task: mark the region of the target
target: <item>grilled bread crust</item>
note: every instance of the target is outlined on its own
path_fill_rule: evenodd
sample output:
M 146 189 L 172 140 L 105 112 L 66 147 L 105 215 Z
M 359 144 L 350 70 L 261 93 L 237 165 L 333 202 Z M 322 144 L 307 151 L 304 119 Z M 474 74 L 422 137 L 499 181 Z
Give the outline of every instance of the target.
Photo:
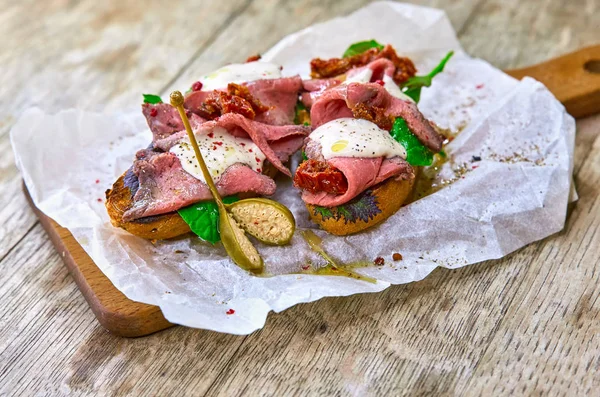
M 125 172 L 117 180 L 112 187 L 105 192 L 106 198 L 105 205 L 113 226 L 121 228 L 132 234 L 145 239 L 156 240 L 162 240 L 175 238 L 190 232 L 191 231 L 188 225 L 176 211 L 171 212 L 164 214 L 146 217 L 127 222 L 122 221 L 123 214 L 133 206 L 133 195 L 129 187 L 125 186 L 124 182 Z M 278 172 L 276 168 L 269 164 L 265 167 L 264 174 L 273 178 Z M 242 193 L 237 195 L 241 198 L 252 197 L 256 195 Z
M 342 212 L 338 212 L 334 206 L 331 210 L 334 216 L 324 217 L 322 212 L 316 210 L 316 206 L 305 203 L 312 221 L 316 223 L 324 230 L 330 233 L 341 236 L 348 235 L 360 232 L 376 225 L 384 221 L 400 209 L 404 202 L 408 199 L 412 192 L 415 182 L 415 177 L 404 180 L 396 180 L 392 178 L 385 181 L 371 188 L 371 194 L 375 199 L 380 212 L 366 222 L 360 219 L 354 220 L 347 219 Z

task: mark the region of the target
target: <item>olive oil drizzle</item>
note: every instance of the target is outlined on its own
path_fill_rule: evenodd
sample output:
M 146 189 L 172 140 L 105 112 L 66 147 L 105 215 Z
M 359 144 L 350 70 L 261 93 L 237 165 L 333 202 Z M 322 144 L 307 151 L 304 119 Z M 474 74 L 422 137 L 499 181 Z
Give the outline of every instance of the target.
M 327 263 L 327 265 L 311 271 L 305 272 L 304 273 L 319 275 L 338 276 L 342 276 L 369 282 L 372 283 L 377 283 L 377 279 L 359 274 L 347 269 L 352 268 L 368 267 L 373 264 L 369 262 L 358 262 L 348 265 L 340 266 L 326 253 L 322 247 L 322 239 L 311 230 L 303 230 L 301 234 L 304 239 L 312 250 L 324 258 Z

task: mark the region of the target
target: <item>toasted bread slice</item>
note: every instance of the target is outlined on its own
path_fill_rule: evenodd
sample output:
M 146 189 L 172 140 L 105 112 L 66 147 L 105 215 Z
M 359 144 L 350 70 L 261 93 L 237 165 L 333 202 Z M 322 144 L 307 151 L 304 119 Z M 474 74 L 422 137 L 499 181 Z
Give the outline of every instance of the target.
M 113 185 L 112 189 L 106 191 L 106 198 L 105 205 L 110 218 L 113 225 L 124 229 L 132 234 L 146 239 L 157 240 L 171 239 L 182 235 L 191 231 L 188 225 L 176 211 L 171 212 L 164 214 L 146 217 L 127 222 L 122 221 L 123 214 L 133 206 L 132 200 L 133 195 L 129 187 L 125 186 L 124 179 L 126 173 L 123 173 Z M 276 176 L 278 170 L 269 163 L 265 168 L 264 174 L 272 178 Z M 241 198 L 255 197 L 255 194 L 245 193 L 241 193 L 237 195 Z
M 125 174 L 123 173 L 113 185 L 112 189 L 106 190 L 106 200 L 105 204 L 112 223 L 114 226 L 122 228 L 130 233 L 143 238 L 160 240 L 173 238 L 181 235 L 190 232 L 190 228 L 176 212 L 142 218 L 127 222 L 122 221 L 123 214 L 132 207 L 132 201 L 133 195 L 129 187 L 125 186 L 124 181 Z
M 323 229 L 335 235 L 347 235 L 357 233 L 381 223 L 396 212 L 410 195 L 414 186 L 415 177 L 405 180 L 396 180 L 392 178 L 368 189 L 359 196 L 343 206 L 329 208 L 306 204 L 311 220 L 316 223 Z

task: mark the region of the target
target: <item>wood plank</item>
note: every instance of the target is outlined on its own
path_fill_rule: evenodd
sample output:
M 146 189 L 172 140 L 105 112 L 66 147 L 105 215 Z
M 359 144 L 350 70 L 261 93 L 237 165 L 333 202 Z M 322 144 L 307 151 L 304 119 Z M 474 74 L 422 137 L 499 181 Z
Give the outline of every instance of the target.
M 557 0 L 485 0 L 460 35 L 461 44 L 470 55 L 490 61 L 495 66 L 502 69 L 513 69 L 533 65 L 578 49 L 598 44 L 598 22 L 599 6 L 596 0 L 578 0 L 565 2 Z
M 169 390 L 187 390 L 189 394 L 202 394 L 224 366 L 243 338 L 234 336 L 177 327 L 142 339 L 124 339 L 112 335 L 99 326 L 88 306 L 42 227 L 38 223 L 26 238 L 16 246 L 10 256 L 0 262 L 0 298 L 2 302 L 0 306 L 0 395 L 53 395 L 82 394 L 111 395 L 167 395 Z

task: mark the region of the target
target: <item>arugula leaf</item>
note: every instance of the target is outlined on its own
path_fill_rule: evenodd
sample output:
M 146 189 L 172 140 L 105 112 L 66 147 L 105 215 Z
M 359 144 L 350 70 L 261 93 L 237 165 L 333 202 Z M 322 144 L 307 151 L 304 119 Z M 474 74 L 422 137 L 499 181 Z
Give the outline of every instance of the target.
M 446 64 L 451 57 L 455 53 L 451 50 L 442 60 L 428 75 L 422 76 L 414 76 L 408 79 L 402 86 L 406 95 L 410 97 L 416 102 L 418 103 L 420 99 L 421 89 L 424 87 L 428 87 L 432 84 L 432 79 L 438 74 L 442 72 Z
M 307 161 L 308 159 L 307 155 L 306 155 L 305 151 L 303 151 L 301 152 L 302 156 L 302 162 Z
M 143 94 L 144 101 L 142 102 L 152 104 L 163 103 L 163 102 L 160 96 L 151 94 Z
M 343 58 L 345 58 L 360 54 L 372 48 L 384 49 L 383 45 L 374 40 L 369 40 L 367 41 L 363 41 L 355 43 L 349 46 L 343 54 Z
M 203 201 L 191 205 L 178 210 L 179 214 L 185 222 L 189 225 L 191 230 L 203 240 L 210 242 L 214 244 L 220 240 L 219 225 L 219 216 L 217 204 L 213 201 Z M 236 196 L 223 197 L 223 203 L 229 204 L 239 200 L 240 199 Z
M 398 116 L 395 120 L 390 133 L 392 137 L 404 147 L 407 153 L 406 161 L 410 164 L 416 166 L 428 166 L 432 164 L 434 153 L 422 144 L 414 134 L 409 129 L 404 119 Z

